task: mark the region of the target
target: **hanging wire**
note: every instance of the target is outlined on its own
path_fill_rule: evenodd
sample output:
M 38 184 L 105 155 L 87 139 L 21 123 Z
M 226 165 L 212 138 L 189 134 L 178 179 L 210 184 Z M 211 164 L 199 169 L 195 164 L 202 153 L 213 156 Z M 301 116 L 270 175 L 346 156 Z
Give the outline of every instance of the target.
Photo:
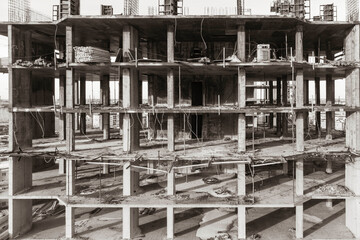
M 207 45 L 204 39 L 203 34 L 203 27 L 204 17 L 201 22 L 201 27 L 200 34 L 204 44 L 205 49 L 204 50 L 208 49 L 207 48 Z

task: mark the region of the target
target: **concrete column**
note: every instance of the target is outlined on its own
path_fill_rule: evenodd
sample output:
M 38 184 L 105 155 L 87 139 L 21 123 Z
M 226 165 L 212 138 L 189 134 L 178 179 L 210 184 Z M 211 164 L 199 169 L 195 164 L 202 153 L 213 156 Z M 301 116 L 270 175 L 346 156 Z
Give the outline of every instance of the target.
M 167 177 L 167 195 L 175 195 L 176 193 L 176 189 L 175 176 L 175 172 L 173 168 L 169 171 L 171 172 L 168 172 Z
M 65 104 L 67 108 L 74 108 L 75 102 L 74 84 L 75 78 L 75 71 L 73 68 L 69 68 L 69 64 L 73 62 L 73 43 L 74 39 L 73 28 L 70 26 L 66 26 L 66 62 L 67 66 L 66 73 L 66 104 Z M 75 150 L 75 121 L 73 113 L 66 113 L 66 142 L 67 152 L 69 153 Z
M 174 207 L 167 207 L 167 239 L 170 240 L 174 239 L 175 222 L 174 215 Z
M 167 102 L 168 108 L 173 108 L 175 107 L 174 82 L 174 73 L 172 69 L 169 69 L 167 73 Z M 175 151 L 175 138 L 174 121 L 174 117 L 173 113 L 168 115 L 167 127 L 168 149 L 170 151 Z M 170 62 L 174 62 L 174 25 L 168 25 L 167 30 L 167 61 Z
M 131 196 L 136 195 L 137 192 L 139 188 L 139 172 L 133 171 L 132 171 L 130 166 L 130 162 L 126 162 L 123 167 L 123 195 L 126 196 Z
M 80 77 L 80 103 L 79 101 L 81 107 L 86 105 L 86 74 L 81 74 Z M 82 134 L 86 134 L 86 113 L 81 113 L 80 116 L 80 131 Z
M 167 119 L 167 130 L 168 150 L 170 151 L 175 151 L 175 133 L 174 114 L 169 113 Z M 174 108 L 174 77 L 173 70 L 168 70 L 167 81 L 167 94 L 168 108 Z
M 277 105 L 279 108 L 282 104 L 281 97 L 281 77 L 278 77 L 277 80 L 277 97 L 276 95 L 277 101 Z M 282 122 L 281 118 L 282 114 L 281 113 L 277 113 L 276 116 L 276 124 L 277 132 L 277 136 L 281 136 L 281 128 Z
M 316 106 L 320 106 L 320 79 L 319 77 L 315 77 L 315 104 Z M 316 112 L 315 116 L 316 120 L 316 131 L 320 139 L 321 133 L 321 112 Z
M 66 172 L 66 166 L 65 159 L 58 159 L 57 162 L 58 160 L 59 174 L 65 174 Z
M 8 177 L 9 185 L 9 196 L 12 196 L 24 190 L 31 188 L 32 184 L 32 158 L 24 157 L 9 157 L 9 179 Z M 8 200 L 9 208 L 9 214 L 8 218 L 9 224 L 9 234 L 10 238 L 16 237 L 19 234 L 25 233 L 31 229 L 32 223 L 32 200 L 16 200 L 11 198 Z
M 10 239 L 12 239 L 19 235 L 23 234 L 29 231 L 32 227 L 33 218 L 32 217 L 32 201 L 31 199 L 27 200 L 21 199 L 22 200 L 10 198 L 8 201 L 8 208 L 9 212 L 8 219 L 8 230 Z
M 326 77 L 326 101 L 327 105 L 333 105 L 335 102 L 335 95 L 334 82 L 331 74 L 327 74 Z M 326 139 L 328 140 L 332 140 L 332 132 L 334 120 L 334 112 L 326 112 Z
M 74 101 L 75 105 L 79 105 L 79 82 L 80 81 L 76 80 L 74 82 Z M 75 131 L 79 130 L 79 113 L 74 113 L 75 117 Z
M 296 239 L 303 239 L 303 205 L 298 205 L 300 206 L 296 206 Z
M 282 75 L 282 106 L 287 106 L 288 102 L 288 93 L 287 95 L 288 88 L 287 75 Z M 288 115 L 287 113 L 283 113 L 282 116 L 282 135 L 284 136 L 288 134 Z
M 102 106 L 109 106 L 110 104 L 110 96 L 109 79 L 109 75 L 101 75 L 100 83 L 101 91 Z M 108 113 L 102 113 L 102 119 L 103 139 L 105 140 L 109 140 L 110 138 L 110 114 Z
M 296 195 L 302 197 L 304 193 L 304 160 L 302 159 L 296 161 L 296 187 Z
M 139 103 L 138 87 L 139 73 L 136 69 L 124 68 L 122 71 L 122 86 L 123 108 L 137 108 Z M 123 150 L 126 152 L 131 152 L 139 148 L 139 125 L 138 116 L 135 114 L 124 114 L 123 119 Z M 138 34 L 136 29 L 132 26 L 126 25 L 123 29 L 123 45 L 124 53 L 130 50 L 134 50 L 138 45 Z M 126 55 L 123 57 L 126 58 Z
M 304 150 L 304 113 L 299 111 L 296 115 L 296 141 L 297 151 L 303 152 Z M 303 107 L 304 105 L 304 86 L 303 69 L 297 69 L 296 72 L 296 107 Z M 297 25 L 296 30 L 295 42 L 296 54 L 296 61 L 299 62 L 303 62 L 303 26 L 301 25 Z
M 241 240 L 245 240 L 246 238 L 246 207 L 244 206 L 238 206 L 238 239 Z
M 11 111 L 11 114 L 9 118 L 9 134 L 8 143 L 9 141 L 8 150 L 11 152 L 17 150 L 20 148 L 32 147 L 32 123 L 33 119 L 29 113 L 16 113 L 12 112 L 12 107 L 31 107 L 31 94 L 32 90 L 31 83 L 31 72 L 12 68 L 12 64 L 18 59 L 26 59 L 31 58 L 31 32 L 22 31 L 13 25 L 8 25 L 8 42 L 9 46 L 21 46 L 19 47 L 9 47 L 9 52 L 8 56 L 9 64 L 8 68 L 9 86 L 9 107 Z
M 66 238 L 71 239 L 74 237 L 75 231 L 75 208 L 68 206 L 66 206 L 65 209 L 65 224 L 66 222 L 65 236 Z
M 245 113 L 240 113 L 238 116 L 238 152 L 246 152 L 246 118 Z M 246 73 L 244 69 L 239 68 L 238 71 L 238 100 L 239 108 L 245 108 L 246 106 Z
M 237 167 L 237 195 L 240 196 L 245 196 L 246 194 L 246 174 L 245 169 L 246 165 L 244 164 L 238 164 Z
M 141 233 L 141 231 L 139 227 L 139 209 L 137 208 L 133 208 L 125 206 L 123 208 L 123 223 L 122 221 L 123 227 L 123 239 L 133 239 L 140 235 Z
M 309 80 L 304 80 L 304 105 L 308 106 L 309 104 Z M 303 113 L 304 115 L 304 131 L 306 132 L 308 131 L 309 123 L 309 112 L 305 112 Z
M 10 157 L 8 158 L 9 162 L 9 176 L 8 180 L 9 186 L 9 195 L 12 196 L 19 192 L 32 187 L 32 158 L 28 157 Z
M 66 76 L 65 74 L 61 74 L 59 78 L 59 103 L 61 107 L 65 107 L 66 95 Z M 66 136 L 65 114 L 60 114 L 59 121 L 59 140 L 65 140 Z
M 71 196 L 75 194 L 75 168 L 76 162 L 73 160 L 66 160 L 66 194 L 67 196 Z
M 297 112 L 296 117 L 296 145 L 297 151 L 303 152 L 304 150 L 304 113 L 302 112 Z M 296 72 L 296 107 L 303 107 L 304 105 L 304 94 L 303 96 L 304 91 L 303 70 L 304 69 L 297 69 Z
M 273 81 L 269 81 L 269 101 L 270 105 L 273 105 L 273 99 L 274 101 L 273 94 Z M 272 113 L 270 113 L 269 118 L 269 128 L 272 129 L 273 127 L 273 122 L 274 114 Z
M 242 68 L 238 68 L 238 105 L 239 108 L 246 108 L 246 71 Z M 241 62 L 246 62 L 245 53 L 246 36 L 245 31 L 245 24 L 243 23 L 238 25 L 237 30 L 237 56 Z M 240 113 L 238 116 L 238 152 L 246 152 L 246 118 L 244 113 Z
M 355 152 L 360 152 L 360 111 L 355 112 L 347 112 L 346 127 L 346 146 Z M 346 72 L 346 107 L 360 107 L 360 68 L 356 68 Z M 360 62 L 360 49 L 359 45 L 360 31 L 360 25 L 355 25 L 348 33 L 344 42 L 345 61 L 349 61 Z M 360 199 L 346 199 L 346 225 L 353 234 L 355 238 L 360 238 Z M 345 186 L 349 188 L 356 196 L 360 195 L 360 172 L 360 158 L 356 157 L 353 162 L 347 162 L 345 165 Z

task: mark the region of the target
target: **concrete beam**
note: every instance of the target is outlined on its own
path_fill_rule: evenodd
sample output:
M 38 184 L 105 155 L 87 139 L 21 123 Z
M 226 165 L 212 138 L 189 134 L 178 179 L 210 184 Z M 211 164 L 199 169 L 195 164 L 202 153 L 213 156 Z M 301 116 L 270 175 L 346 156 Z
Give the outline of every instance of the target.
M 167 73 L 167 102 L 168 108 L 174 108 L 175 106 L 175 98 L 174 77 L 174 73 L 172 69 L 169 69 Z M 169 114 L 167 120 L 167 128 L 168 150 L 174 152 L 175 150 L 175 143 L 174 116 L 171 114 Z M 167 30 L 167 61 L 170 62 L 174 62 L 174 25 L 168 25 Z

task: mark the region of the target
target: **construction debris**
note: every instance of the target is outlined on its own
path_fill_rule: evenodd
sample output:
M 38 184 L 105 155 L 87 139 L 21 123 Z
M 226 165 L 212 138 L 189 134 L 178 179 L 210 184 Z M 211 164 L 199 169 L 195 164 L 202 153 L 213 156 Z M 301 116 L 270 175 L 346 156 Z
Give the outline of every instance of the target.
M 109 51 L 108 51 L 98 48 L 87 46 L 88 47 L 81 46 L 77 46 L 79 47 L 74 47 L 75 57 L 75 62 L 78 63 L 105 63 L 110 62 L 110 55 Z
M 355 196 L 355 194 L 349 189 L 345 186 L 336 184 L 337 185 L 328 184 L 326 184 L 319 187 L 319 188 L 315 190 L 315 194 L 331 196 Z

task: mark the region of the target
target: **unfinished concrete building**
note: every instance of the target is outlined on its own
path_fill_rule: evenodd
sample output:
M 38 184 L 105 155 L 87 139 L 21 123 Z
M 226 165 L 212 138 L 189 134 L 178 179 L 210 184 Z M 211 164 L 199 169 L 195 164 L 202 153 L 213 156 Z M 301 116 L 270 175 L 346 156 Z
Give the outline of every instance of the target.
M 96 234 L 93 238 L 154 239 L 208 239 L 224 234 L 233 239 L 244 239 L 261 235 L 263 239 L 315 238 L 360 239 L 360 174 L 359 170 L 360 132 L 360 25 L 356 22 L 303 21 L 300 16 L 122 16 L 80 16 L 70 15 L 56 22 L 0 23 L 0 34 L 9 38 L 9 65 L 0 69 L 9 74 L 9 109 L 10 113 L 8 147 L 0 153 L 9 160 L 8 187 L 1 188 L 0 199 L 8 201 L 8 233 L 11 239 L 19 235 L 25 238 L 71 238 Z M 45 201 L 54 201 L 65 210 L 60 223 L 45 222 L 35 225 L 34 217 L 41 209 L 35 207 Z M 118 212 L 117 218 L 98 218 L 110 222 L 94 228 L 80 228 L 90 220 L 79 220 L 79 212 L 85 209 L 96 215 L 99 208 Z M 100 82 L 101 104 L 87 99 L 86 84 L 90 79 Z M 346 104 L 335 103 L 335 82 L 338 78 L 346 87 Z M 87 129 L 86 117 L 101 114 L 101 130 Z M 345 131 L 334 130 L 336 114 L 343 114 L 346 121 Z M 114 99 L 110 103 L 110 82 L 119 84 Z M 37 167 L 55 162 L 58 169 L 35 171 Z M 111 115 L 119 116 L 119 128 L 110 128 Z M 326 85 L 326 103 L 320 103 L 321 83 Z M 59 103 L 55 98 L 55 79 L 59 79 Z M 156 209 L 152 216 L 141 215 L 147 209 Z M 326 207 L 320 215 L 314 207 L 322 204 Z M 197 218 L 197 224 L 187 225 L 191 217 Z M 309 86 L 314 82 L 315 92 L 310 94 Z M 343 52 L 343 57 L 335 61 L 338 52 Z M 64 229 L 57 234 L 52 228 Z M 315 100 L 310 102 L 310 96 L 315 94 Z M 326 125 L 321 127 L 321 115 Z

